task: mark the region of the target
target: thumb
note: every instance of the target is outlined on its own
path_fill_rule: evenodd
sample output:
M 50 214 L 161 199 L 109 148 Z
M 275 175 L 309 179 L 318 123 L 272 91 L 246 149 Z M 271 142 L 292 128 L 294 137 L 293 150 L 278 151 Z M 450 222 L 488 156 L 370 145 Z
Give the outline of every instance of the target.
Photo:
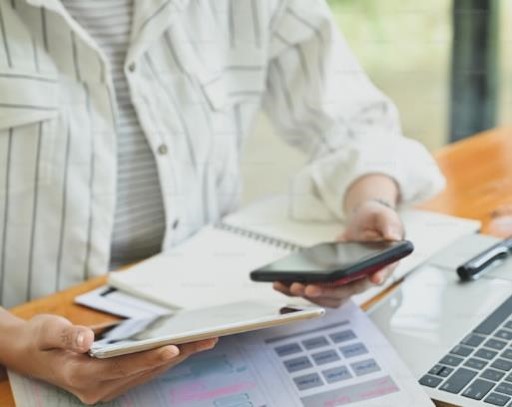
M 383 214 L 379 215 L 378 224 L 379 232 L 384 240 L 398 241 L 403 239 L 404 233 L 403 227 L 399 219 L 392 218 Z
M 64 318 L 50 315 L 41 315 L 36 319 L 37 332 L 36 339 L 38 348 L 41 350 L 61 349 L 81 353 L 87 352 L 90 348 L 94 339 L 94 334 L 91 329 L 83 326 L 72 325 L 71 322 Z

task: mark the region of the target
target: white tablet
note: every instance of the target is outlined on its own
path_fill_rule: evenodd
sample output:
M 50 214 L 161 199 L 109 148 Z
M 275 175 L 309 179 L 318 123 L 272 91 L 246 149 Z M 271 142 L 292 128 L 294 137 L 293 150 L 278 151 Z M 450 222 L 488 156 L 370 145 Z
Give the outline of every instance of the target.
M 91 356 L 98 358 L 105 358 L 143 351 L 171 344 L 177 345 L 209 338 L 230 335 L 304 320 L 322 316 L 326 312 L 323 308 L 312 306 L 290 306 L 271 304 L 255 301 L 244 301 L 200 309 L 178 311 L 173 314 L 142 319 L 131 319 L 125 320 L 97 336 L 89 352 Z

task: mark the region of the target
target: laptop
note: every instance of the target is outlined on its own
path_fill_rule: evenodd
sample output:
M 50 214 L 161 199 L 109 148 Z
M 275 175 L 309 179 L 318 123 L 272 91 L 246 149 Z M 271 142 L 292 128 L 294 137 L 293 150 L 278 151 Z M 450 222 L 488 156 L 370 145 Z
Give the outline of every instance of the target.
M 439 360 L 420 378 L 419 382 L 433 399 L 463 406 L 512 406 L 512 294 L 485 319 L 475 327 Z
M 444 261 L 434 261 L 416 271 L 387 299 L 370 311 L 371 318 L 395 347 L 429 396 L 443 405 L 471 407 L 475 406 L 512 406 L 512 260 L 508 260 L 495 271 L 476 281 L 464 284 L 459 281 L 453 268 Z

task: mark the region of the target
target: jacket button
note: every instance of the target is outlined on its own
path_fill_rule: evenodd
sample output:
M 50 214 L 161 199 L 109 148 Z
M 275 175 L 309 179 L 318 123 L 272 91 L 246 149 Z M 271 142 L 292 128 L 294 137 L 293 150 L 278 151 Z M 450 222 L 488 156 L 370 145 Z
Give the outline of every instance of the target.
M 180 223 L 179 220 L 180 219 L 177 219 L 173 222 L 172 227 L 174 230 L 178 228 Z
M 168 152 L 168 148 L 166 144 L 162 144 L 158 147 L 157 151 L 159 155 L 166 155 Z
M 128 68 L 129 72 L 133 73 L 134 71 L 135 73 L 136 68 L 136 64 L 134 63 L 132 63 L 128 65 Z

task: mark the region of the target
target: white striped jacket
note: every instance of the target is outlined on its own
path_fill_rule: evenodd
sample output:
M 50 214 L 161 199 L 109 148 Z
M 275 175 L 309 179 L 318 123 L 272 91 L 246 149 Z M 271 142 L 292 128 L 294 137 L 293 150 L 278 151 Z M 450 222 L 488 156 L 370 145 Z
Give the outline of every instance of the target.
M 443 180 L 428 152 L 418 144 L 401 136 L 396 107 L 370 83 L 337 30 L 324 0 L 136 0 L 130 47 L 125 66 L 134 106 L 157 163 L 166 217 L 165 250 L 236 207 L 240 186 L 239 158 L 242 146 L 256 113 L 263 108 L 274 121 L 285 139 L 309 155 L 309 163 L 292 182 L 291 205 L 293 216 L 304 217 L 309 207 L 320 203 L 336 217 L 342 217 L 342 195 L 347 186 L 363 173 L 386 173 L 398 181 L 404 201 L 420 200 L 438 190 Z M 0 304 L 10 306 L 54 291 L 107 271 L 116 196 L 116 109 L 107 60 L 90 36 L 72 19 L 58 0 L 1 0 L 0 11 Z

